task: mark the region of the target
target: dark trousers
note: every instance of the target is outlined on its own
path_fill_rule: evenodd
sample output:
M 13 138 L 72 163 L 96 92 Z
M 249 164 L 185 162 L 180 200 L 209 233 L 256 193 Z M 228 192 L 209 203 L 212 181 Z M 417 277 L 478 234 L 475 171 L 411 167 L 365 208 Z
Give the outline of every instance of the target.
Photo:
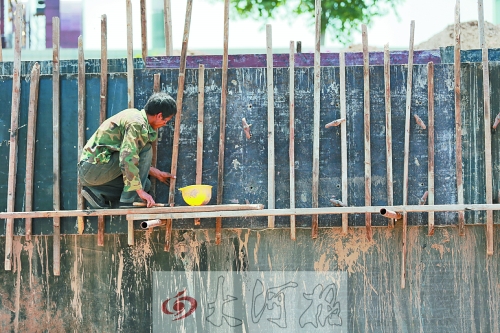
M 112 154 L 109 163 L 103 164 L 93 164 L 81 161 L 78 165 L 78 172 L 80 181 L 82 185 L 88 187 L 96 195 L 104 197 L 104 199 L 112 202 L 117 201 L 125 203 L 129 203 L 140 200 L 136 192 L 137 191 L 123 192 L 124 184 L 122 171 L 119 165 L 119 151 Z M 150 190 L 151 183 L 148 176 L 152 160 L 152 153 L 151 144 L 147 143 L 139 154 L 139 175 L 143 188 L 146 192 Z

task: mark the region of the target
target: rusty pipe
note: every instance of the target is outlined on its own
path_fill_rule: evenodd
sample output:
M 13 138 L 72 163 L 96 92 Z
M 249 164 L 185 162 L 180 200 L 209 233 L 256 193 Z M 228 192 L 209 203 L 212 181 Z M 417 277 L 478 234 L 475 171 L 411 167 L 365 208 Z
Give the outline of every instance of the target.
M 141 222 L 141 228 L 143 229 L 147 229 L 152 228 L 158 226 L 164 225 L 166 224 L 166 220 L 156 219 L 152 220 L 150 220 Z
M 388 210 L 384 208 L 383 208 L 381 209 L 380 210 L 380 214 L 385 217 L 393 219 L 401 219 L 402 217 L 401 213 L 396 212 Z

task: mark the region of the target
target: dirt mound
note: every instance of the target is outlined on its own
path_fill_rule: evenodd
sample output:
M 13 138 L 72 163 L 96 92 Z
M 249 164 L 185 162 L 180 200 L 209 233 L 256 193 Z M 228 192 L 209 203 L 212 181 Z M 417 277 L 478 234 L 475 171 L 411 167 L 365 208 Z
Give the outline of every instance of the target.
M 415 46 L 415 49 L 423 50 L 436 49 L 440 47 L 453 46 L 455 45 L 454 32 L 454 25 L 449 25 L 442 31 L 430 38 L 430 39 Z M 460 36 L 461 48 L 462 50 L 479 49 L 479 34 L 478 21 L 470 21 L 468 22 L 464 22 L 460 24 Z M 485 21 L 484 31 L 486 44 L 487 48 L 500 48 L 500 25 L 495 25 Z

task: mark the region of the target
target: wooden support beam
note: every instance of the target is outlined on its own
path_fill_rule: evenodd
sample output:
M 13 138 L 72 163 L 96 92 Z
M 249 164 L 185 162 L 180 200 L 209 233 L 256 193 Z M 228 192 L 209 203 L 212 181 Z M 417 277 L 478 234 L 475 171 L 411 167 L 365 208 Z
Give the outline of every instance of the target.
M 364 155 L 365 177 L 365 206 L 371 206 L 371 155 L 370 130 L 371 126 L 370 121 L 370 91 L 369 68 L 368 36 L 366 25 L 362 24 L 363 62 L 364 92 Z M 368 240 L 371 241 L 372 239 L 371 218 L 371 214 L 367 213 L 365 215 L 366 235 Z
M 220 125 L 219 147 L 218 164 L 218 174 L 217 197 L 217 204 L 222 204 L 223 196 L 224 174 L 224 161 L 225 139 L 226 116 L 227 102 L 227 86 L 228 64 L 228 48 L 229 26 L 229 0 L 224 0 L 224 26 L 223 49 L 222 72 L 221 92 Z M 222 218 L 216 218 L 215 235 L 216 239 L 215 242 L 218 246 L 221 242 L 222 232 Z
M 32 69 L 30 80 L 30 90 L 28 114 L 27 141 L 26 158 L 26 168 L 25 191 L 25 211 L 33 211 L 33 177 L 34 173 L 35 157 L 36 131 L 37 112 L 39 91 L 40 65 L 36 61 Z M 26 218 L 25 223 L 25 235 L 27 241 L 31 241 L 32 229 L 32 218 Z
M 100 125 L 106 119 L 107 107 L 108 74 L 108 68 L 107 45 L 107 17 L 104 13 L 101 17 L 101 65 L 100 88 Z M 97 242 L 98 246 L 104 246 L 105 220 L 104 216 L 98 216 L 98 237 Z
M 294 42 L 290 41 L 289 58 L 289 168 L 290 178 L 289 182 L 290 186 L 290 208 L 293 209 L 295 208 L 295 142 L 295 97 L 294 93 L 295 87 L 295 49 Z M 290 237 L 292 240 L 296 240 L 296 221 L 295 216 L 291 215 L 290 218 Z
M 320 56 L 321 34 L 321 0 L 315 0 L 315 41 L 314 64 L 314 104 L 313 127 L 313 151 L 312 174 L 312 207 L 316 209 L 319 205 L 318 197 L 319 195 L 319 156 L 320 142 L 319 138 L 320 132 L 320 107 L 321 71 Z M 318 215 L 312 215 L 311 236 L 313 239 L 317 238 L 318 228 Z
M 462 205 L 436 205 L 432 206 L 426 205 L 418 205 L 396 206 L 388 207 L 376 206 L 362 207 L 358 206 L 346 207 L 330 207 L 308 208 L 283 209 L 237 210 L 221 210 L 201 212 L 161 212 L 150 208 L 146 210 L 142 209 L 140 212 L 127 214 L 127 218 L 132 218 L 136 220 L 165 219 L 182 219 L 198 217 L 203 218 L 211 218 L 222 217 L 226 218 L 233 217 L 268 216 L 313 215 L 354 214 L 373 213 L 380 214 L 381 210 L 390 211 L 403 215 L 409 212 L 445 212 L 470 210 L 471 211 L 496 210 L 500 210 L 500 205 L 496 204 L 486 205 L 488 204 L 466 204 Z M 0 213 L 0 219 L 5 213 Z M 8 216 L 13 216 L 10 212 Z
M 381 209 L 402 213 L 409 212 L 444 212 L 500 210 L 500 205 L 494 204 L 433 205 L 379 206 L 326 207 L 314 208 L 278 209 L 271 210 L 267 209 L 263 209 L 263 205 L 259 204 L 239 205 L 228 204 L 230 205 L 190 206 L 143 208 L 115 209 L 85 210 L 34 211 L 30 212 L 0 212 L 0 219 L 20 219 L 29 217 L 34 218 L 68 217 L 81 216 L 94 216 L 127 215 L 148 214 L 169 214 L 167 218 L 224 217 L 261 216 L 266 216 L 270 215 L 279 216 L 324 214 L 328 215 L 337 214 L 351 214 L 380 213 Z
M 488 55 L 488 49 L 485 42 L 484 27 L 484 19 L 483 0 L 478 0 L 479 24 L 479 33 L 480 47 L 482 51 L 483 82 L 484 112 L 484 129 L 485 151 L 485 179 L 486 201 L 487 204 L 492 204 L 493 193 L 492 190 L 492 169 L 491 136 L 491 121 L 490 98 L 489 66 Z M 486 239 L 487 255 L 493 255 L 494 250 L 493 219 L 493 211 L 487 210 Z
M 275 143 L 274 136 L 274 77 L 273 73 L 274 69 L 273 62 L 272 39 L 272 28 L 271 24 L 266 24 L 266 39 L 267 61 L 267 99 L 268 105 L 267 110 L 268 114 L 268 209 L 275 209 L 275 152 L 274 147 Z M 275 221 L 274 216 L 268 216 L 268 228 L 274 228 Z
M 164 22 L 165 40 L 166 52 L 166 56 L 172 56 L 173 54 L 173 50 L 172 29 L 171 6 L 171 1 L 169 0 L 164 0 Z
M 456 172 L 457 194 L 457 204 L 464 204 L 463 172 L 462 159 L 462 128 L 460 92 L 461 76 L 460 78 L 461 68 L 461 61 L 460 22 L 460 0 L 456 0 L 455 13 L 455 22 L 454 33 L 455 37 L 454 58 L 454 71 L 455 115 L 456 161 Z M 464 212 L 458 212 L 458 221 L 459 235 L 464 236 L 465 234 L 465 216 Z
M 143 61 L 145 61 L 148 54 L 147 33 L 147 17 L 146 4 L 146 0 L 140 0 L 140 4 L 141 24 L 141 35 L 142 57 Z
M 427 64 L 428 92 L 428 205 L 434 205 L 434 196 L 435 192 L 434 181 L 434 163 L 435 147 L 434 124 L 434 65 L 432 61 Z M 428 235 L 434 235 L 434 212 L 428 212 Z
M 385 96 L 385 100 L 386 140 L 386 161 L 387 193 L 387 199 L 388 205 L 393 205 L 393 177 L 392 154 L 392 108 L 391 101 L 390 78 L 390 57 L 389 44 L 384 45 L 384 78 Z M 388 226 L 390 228 L 394 228 L 394 219 L 389 219 Z
M 157 73 L 153 75 L 153 91 L 154 93 L 162 91 L 161 90 L 161 80 L 160 73 Z M 152 143 L 152 153 L 153 153 L 151 165 L 156 168 L 157 164 L 158 139 Z M 156 195 L 156 189 L 157 183 L 156 178 L 152 177 L 151 178 L 151 189 L 152 195 L 155 199 Z
M 180 132 L 180 128 L 182 116 L 182 106 L 184 90 L 185 75 L 187 51 L 188 47 L 189 35 L 193 0 L 188 0 L 186 8 L 185 22 L 181 52 L 179 73 L 178 80 L 177 101 L 176 99 L 177 111 L 175 118 L 172 159 L 171 166 L 171 174 L 176 175 L 177 171 L 178 155 Z M 175 198 L 175 190 L 176 178 L 170 178 L 169 203 L 173 207 Z M 165 243 L 164 247 L 164 251 L 169 251 L 169 244 Z M 167 221 L 167 225 L 172 222 L 171 221 Z
M 22 11 L 16 11 L 15 24 L 16 30 L 14 42 L 14 58 L 13 67 L 12 90 L 11 115 L 11 122 L 9 140 L 8 182 L 7 205 L 7 211 L 12 213 L 15 209 L 16 177 L 17 169 L 18 140 L 19 118 L 21 87 L 21 40 L 22 22 L 23 18 L 21 14 Z M 6 223 L 5 263 L 5 270 L 11 270 L 12 258 L 12 250 L 14 227 L 14 219 L 8 219 Z
M 134 232 L 133 219 L 132 219 L 127 216 L 127 221 L 128 239 L 128 245 L 133 246 L 135 243 Z
M 83 46 L 83 37 L 80 35 L 78 39 L 78 117 L 77 115 L 78 123 L 78 132 L 77 155 L 80 159 L 85 143 L 85 100 L 86 96 L 85 77 L 85 62 Z M 81 193 L 82 187 L 79 176 L 77 179 L 77 209 L 84 210 L 84 199 Z M 85 222 L 83 217 L 77 217 L 78 234 L 83 234 Z
M 56 212 L 61 209 L 60 200 L 60 115 L 60 39 L 60 21 L 58 17 L 53 17 L 53 73 L 52 77 L 53 83 L 53 164 L 53 208 Z M 53 270 L 55 277 L 60 275 L 60 217 L 53 217 Z
M 348 165 L 347 142 L 347 125 L 345 121 L 341 125 L 341 142 L 342 184 L 342 202 L 347 205 L 348 201 Z M 347 120 L 346 93 L 346 74 L 345 53 L 340 51 L 339 58 L 340 82 L 340 117 Z M 348 221 L 349 217 L 348 214 L 342 214 L 342 233 L 347 235 L 348 231 Z
M 133 36 L 132 13 L 132 5 L 131 0 L 126 0 L 126 9 L 127 31 L 127 86 L 128 104 L 128 108 L 134 108 L 134 75 L 133 52 Z
M 413 68 L 414 33 L 415 23 L 412 19 L 410 29 L 410 39 L 408 57 L 408 73 L 407 78 L 406 101 L 405 131 L 404 152 L 403 188 L 403 205 L 408 205 L 408 192 L 409 164 L 410 124 L 411 106 L 412 90 Z M 405 289 L 406 269 L 407 239 L 407 228 L 408 226 L 407 221 L 408 215 L 405 211 L 403 215 L 402 255 L 401 276 L 401 288 Z
M 197 139 L 196 164 L 196 184 L 202 184 L 203 156 L 203 136 L 204 114 L 204 82 L 205 68 L 203 64 L 199 64 L 198 73 L 198 116 Z M 195 225 L 200 225 L 200 219 L 198 218 L 193 220 Z

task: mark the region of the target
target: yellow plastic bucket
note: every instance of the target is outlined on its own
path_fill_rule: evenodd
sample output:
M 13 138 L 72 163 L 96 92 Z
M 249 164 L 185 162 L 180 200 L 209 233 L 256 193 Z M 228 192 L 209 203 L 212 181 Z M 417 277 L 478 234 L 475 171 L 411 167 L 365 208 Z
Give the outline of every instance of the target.
M 212 193 L 212 185 L 191 185 L 178 189 L 181 191 L 183 199 L 188 205 L 193 206 L 197 206 L 206 205 L 210 201 Z

